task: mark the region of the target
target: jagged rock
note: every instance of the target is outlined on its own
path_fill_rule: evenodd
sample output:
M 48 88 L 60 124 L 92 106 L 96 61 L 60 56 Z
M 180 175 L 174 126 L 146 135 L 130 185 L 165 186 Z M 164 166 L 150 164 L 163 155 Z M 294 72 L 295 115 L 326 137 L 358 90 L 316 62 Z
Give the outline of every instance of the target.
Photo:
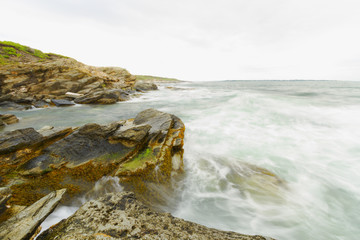
M 19 120 L 15 115 L 11 114 L 0 114 L 0 120 L 9 125 L 9 124 L 13 124 L 19 122 Z
M 154 90 L 158 90 L 158 89 L 157 85 L 153 83 L 143 82 L 136 82 L 134 86 L 134 88 L 138 91 L 142 91 L 140 92 Z
M 0 177 L 15 169 L 30 159 L 35 157 L 40 154 L 42 149 L 48 145 L 59 139 L 64 137 L 72 132 L 72 128 L 65 128 L 55 132 L 48 133 L 44 135 L 41 134 L 32 128 L 28 128 L 24 129 L 15 130 L 10 132 L 5 132 L 0 134 Z
M 53 211 L 60 201 L 66 190 L 67 189 L 63 189 L 51 193 L 44 197 L 39 200 L 32 205 L 26 208 L 15 216 L 12 217 L 5 222 L 2 223 L 0 227 L 0 239 L 11 239 L 22 240 L 29 239 L 37 232 L 38 228 L 48 215 Z
M 22 129 L 9 132 L 5 132 L 4 134 L 0 135 L 0 154 L 5 154 L 10 153 L 30 145 L 34 145 L 38 143 L 43 139 L 42 135 L 38 133 L 35 129 L 31 128 L 25 128 L 27 129 Z
M 58 107 L 69 106 L 75 105 L 74 102 L 68 100 L 62 99 L 53 99 L 50 101 Z
M 75 214 L 42 233 L 37 239 L 39 240 L 58 239 L 72 239 L 76 240 L 85 239 L 205 239 L 221 239 L 228 240 L 232 239 L 247 240 L 269 240 L 273 238 L 245 235 L 233 232 L 227 232 L 210 228 L 172 216 L 168 213 L 160 213 L 151 210 L 135 198 L 135 194 L 128 192 L 114 193 L 108 194 L 99 199 L 85 203 Z
M 65 199 L 69 199 L 73 196 L 90 190 L 93 183 L 105 175 L 118 176 L 128 189 L 144 193 L 147 183 L 168 184 L 172 176 L 183 172 L 183 140 L 185 127 L 181 120 L 175 116 L 152 109 L 148 109 L 138 114 L 135 119 L 124 120 L 105 125 L 101 125 L 93 123 L 85 125 L 79 128 L 54 129 L 50 127 L 45 127 L 38 131 L 31 129 L 18 130 L 0 135 L 0 177 L 4 177 L 5 182 L 10 182 L 14 193 L 11 199 L 12 204 L 23 205 L 29 205 L 53 189 L 69 188 Z

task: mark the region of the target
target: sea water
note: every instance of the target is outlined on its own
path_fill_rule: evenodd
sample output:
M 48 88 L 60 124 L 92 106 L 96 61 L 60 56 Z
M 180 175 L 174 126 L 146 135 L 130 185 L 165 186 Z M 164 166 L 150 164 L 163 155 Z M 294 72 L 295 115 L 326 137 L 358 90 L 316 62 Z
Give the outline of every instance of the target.
M 281 239 L 359 239 L 360 232 L 360 82 L 330 81 L 224 81 L 220 82 L 188 82 L 161 85 L 160 90 L 147 93 L 138 98 L 108 106 L 81 105 L 65 108 L 38 109 L 19 112 L 13 111 L 20 119 L 20 123 L 8 126 L 4 130 L 28 127 L 40 128 L 46 125 L 57 126 L 79 126 L 89 122 L 105 123 L 133 117 L 139 112 L 148 108 L 153 108 L 176 115 L 182 119 L 186 127 L 184 151 L 185 177 L 178 191 L 175 207 L 167 208 L 174 216 L 215 228 L 249 234 L 258 234 Z M 67 217 L 78 208 L 74 206 L 60 206 L 43 225 L 45 228 L 59 220 Z M 234 177 L 241 176 L 246 178 L 249 174 L 243 172 L 248 164 L 266 169 L 275 175 L 263 174 L 249 180 L 234 181 Z M 99 183 L 111 181 L 113 187 L 105 191 L 122 191 L 114 178 L 104 178 Z M 271 176 L 282 181 L 279 185 L 271 181 Z M 238 187 L 244 181 L 249 185 Z M 100 190 L 93 198 L 101 194 Z

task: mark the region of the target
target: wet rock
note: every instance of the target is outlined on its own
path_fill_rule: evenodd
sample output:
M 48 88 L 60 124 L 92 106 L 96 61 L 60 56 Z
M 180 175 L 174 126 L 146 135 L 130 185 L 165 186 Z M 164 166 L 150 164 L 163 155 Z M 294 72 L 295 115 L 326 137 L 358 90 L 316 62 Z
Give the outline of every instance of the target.
M 0 114 L 0 120 L 5 123 L 9 125 L 9 124 L 13 124 L 19 122 L 19 120 L 15 115 L 11 114 Z
M 11 183 L 14 194 L 11 200 L 16 205 L 28 205 L 48 193 L 50 189 L 69 188 L 65 199 L 69 199 L 74 195 L 83 193 L 89 190 L 94 182 L 105 176 L 118 176 L 127 188 L 142 194 L 144 198 L 151 199 L 145 193 L 149 183 L 162 184 L 169 184 L 172 177 L 183 172 L 183 140 L 185 127 L 181 120 L 175 116 L 152 109 L 148 109 L 138 114 L 135 119 L 124 120 L 104 125 L 90 123 L 78 128 L 65 128 L 59 129 L 46 126 L 38 131 L 31 129 L 22 129 L 6 133 L 0 136 L 0 176 L 4 177 L 6 182 Z
M 6 101 L 2 102 L 0 102 L 0 108 L 4 109 L 5 110 L 24 110 L 31 109 L 31 105 L 21 105 L 14 102 Z
M 129 192 L 116 193 L 108 194 L 99 199 L 85 203 L 75 214 L 51 228 L 42 233 L 37 240 L 58 239 L 205 239 L 225 239 L 258 240 L 268 240 L 273 239 L 260 236 L 252 236 L 231 232 L 222 231 L 207 227 L 178 218 L 174 217 L 168 213 L 160 213 L 151 210 L 142 203 L 136 199 L 134 194 Z
M 71 101 L 63 99 L 51 99 L 51 102 L 57 106 L 58 107 L 70 106 L 75 105 L 75 103 Z
M 112 104 L 117 102 L 119 97 L 114 93 L 110 91 L 105 91 L 107 90 L 103 91 L 100 91 L 92 92 L 81 97 L 75 99 L 74 102 L 80 104 Z
M 27 129 L 22 129 L 9 132 L 5 132 L 4 134 L 0 135 L 0 154 L 5 154 L 10 153 L 27 146 L 34 145 L 40 142 L 43 138 L 44 137 L 35 130 L 36 129 L 30 128 L 25 128 Z
M 158 90 L 158 89 L 157 85 L 153 83 L 141 82 L 136 82 L 134 86 L 134 87 L 137 91 L 144 92 L 142 91 Z
M 53 211 L 60 201 L 66 190 L 62 189 L 51 193 L 44 197 L 39 200 L 32 205 L 26 208 L 15 216 L 12 217 L 5 222 L 2 223 L 0 227 L 0 239 L 12 239 L 21 240 L 30 239 L 37 231 L 40 225 L 51 212 Z
M 34 107 L 37 108 L 44 108 L 49 107 L 50 104 L 48 102 L 41 100 L 37 101 L 36 100 L 33 104 Z

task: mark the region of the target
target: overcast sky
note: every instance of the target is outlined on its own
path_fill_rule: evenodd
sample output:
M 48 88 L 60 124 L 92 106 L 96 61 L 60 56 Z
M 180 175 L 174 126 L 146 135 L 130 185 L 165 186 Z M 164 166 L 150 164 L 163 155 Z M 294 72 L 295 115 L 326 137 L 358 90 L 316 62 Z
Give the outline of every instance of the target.
M 0 40 L 7 40 L 21 43 L 48 52 L 53 52 L 72 57 L 86 64 L 98 66 L 118 66 L 126 68 L 133 74 L 147 74 L 180 78 L 184 80 L 273 79 L 313 79 L 360 80 L 360 0 L 354 0 L 165 0 L 0 0 L 1 7 L 0 22 Z

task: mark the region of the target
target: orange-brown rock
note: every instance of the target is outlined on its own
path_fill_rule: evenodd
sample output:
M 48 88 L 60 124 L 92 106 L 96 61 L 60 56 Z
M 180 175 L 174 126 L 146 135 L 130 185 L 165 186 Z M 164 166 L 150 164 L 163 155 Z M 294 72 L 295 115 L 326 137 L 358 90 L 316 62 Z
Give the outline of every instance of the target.
M 6 132 L 0 136 L 0 187 L 4 186 L 10 187 L 12 191 L 12 196 L 8 202 L 17 205 L 29 205 L 51 191 L 67 188 L 66 201 L 76 194 L 88 192 L 92 187 L 92 183 L 104 176 L 118 176 L 126 188 L 142 194 L 151 194 L 147 189 L 148 184 L 168 184 L 173 176 L 183 172 L 183 140 L 185 127 L 181 120 L 175 116 L 152 109 L 148 109 L 138 114 L 135 119 L 123 120 L 106 125 L 88 124 L 76 129 L 71 128 L 58 130 L 47 127 L 37 131 L 31 128 Z
M 130 74 L 127 70 L 117 67 L 95 67 L 86 65 L 73 59 L 53 54 L 35 54 L 28 47 L 8 42 L 0 42 L 0 57 L 7 56 L 6 60 L 0 61 L 0 102 L 13 102 L 19 104 L 31 105 L 40 100 L 47 99 L 67 99 L 66 92 L 83 94 L 83 95 L 111 89 L 118 89 L 127 90 L 132 89 L 137 78 Z M 109 101 L 107 97 L 103 100 L 99 99 L 93 103 L 113 103 L 117 101 Z M 6 56 L 6 52 L 10 49 L 12 54 Z

